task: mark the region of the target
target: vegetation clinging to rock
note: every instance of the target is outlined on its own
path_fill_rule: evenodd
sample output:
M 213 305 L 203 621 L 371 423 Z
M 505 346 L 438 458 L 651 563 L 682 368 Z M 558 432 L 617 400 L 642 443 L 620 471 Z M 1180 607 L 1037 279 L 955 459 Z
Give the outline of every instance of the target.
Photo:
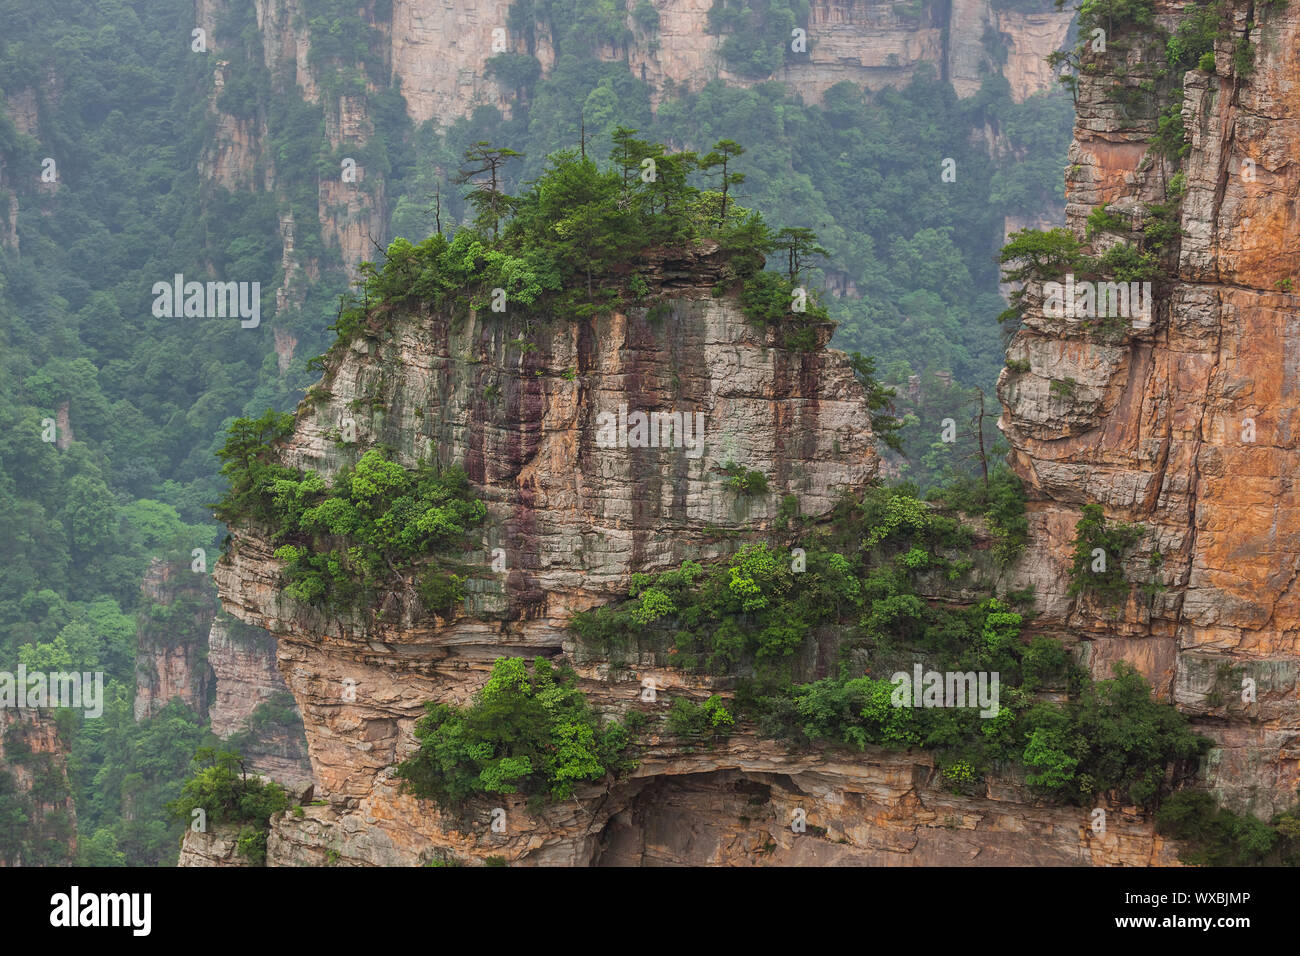
M 1193 767 L 1205 745 L 1173 707 L 1154 699 L 1141 675 L 1121 664 L 1112 679 L 1094 682 L 1057 641 L 1040 635 L 1028 643 L 1020 636 L 1024 616 L 1011 602 L 988 593 L 968 606 L 926 598 L 922 579 L 938 574 L 949 580 L 966 580 L 972 563 L 951 553 L 970 548 L 972 532 L 900 488 L 876 488 L 842 503 L 824 526 L 807 526 L 799 551 L 754 542 L 712 566 L 691 561 L 656 575 L 634 574 L 627 602 L 578 614 L 572 623 L 585 646 L 617 663 L 627 652 L 665 654 L 665 661 L 688 670 L 706 670 L 735 693 L 736 717 L 754 722 L 761 733 L 810 745 L 921 747 L 934 751 L 938 765 L 955 788 L 970 787 L 1001 762 L 1024 765 L 1029 785 L 1052 799 L 1082 804 L 1107 791 L 1146 806 L 1159 803 L 1170 768 Z M 975 707 L 921 707 L 899 705 L 892 675 L 922 661 L 928 670 L 999 674 L 998 713 L 984 718 Z M 819 630 L 836 628 L 840 660 L 831 676 L 801 684 L 794 679 Z M 711 734 L 699 707 L 675 704 L 668 726 Z M 1069 695 L 1063 704 L 1042 698 L 1039 692 L 1049 688 Z M 1013 513 L 1003 502 L 989 507 Z
M 620 723 L 602 724 L 575 685 L 571 670 L 554 670 L 544 657 L 534 661 L 531 675 L 523 658 L 501 658 L 495 662 L 488 682 L 468 707 L 430 703 L 414 732 L 420 747 L 395 770 L 406 791 L 435 801 L 447 810 L 461 808 L 470 797 L 483 793 L 523 793 L 535 803 L 571 798 L 577 785 L 629 770 L 635 765 L 623 756 L 631 737 L 628 729 Z
M 341 469 L 330 486 L 320 474 L 297 471 L 274 462 L 271 442 L 291 428 L 292 416 L 278 416 L 269 411 L 258 420 L 237 419 L 220 454 L 230 489 L 217 508 L 218 517 L 231 524 L 254 519 L 274 528 L 275 556 L 285 563 L 286 593 L 302 602 L 330 609 L 355 608 L 382 586 L 417 589 L 429 610 L 444 616 L 462 597 L 460 576 L 427 561 L 429 554 L 448 550 L 486 515 L 486 505 L 476 498 L 465 474 L 458 468 L 437 469 L 422 462 L 414 471 L 388 460 L 378 448 L 366 451 L 353 467 Z M 418 582 L 408 579 L 409 573 L 419 570 Z

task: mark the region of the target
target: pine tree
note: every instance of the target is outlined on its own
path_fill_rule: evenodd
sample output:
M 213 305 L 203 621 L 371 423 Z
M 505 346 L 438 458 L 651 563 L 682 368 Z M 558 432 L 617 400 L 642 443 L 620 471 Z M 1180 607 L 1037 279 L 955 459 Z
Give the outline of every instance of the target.
M 808 265 L 806 260 L 815 255 L 825 257 L 831 254 L 817 244 L 817 236 L 812 230 L 801 227 L 787 227 L 781 229 L 773 239 L 776 252 L 785 252 L 788 260 L 788 277 L 791 282 L 796 282 L 803 269 Z
M 487 141 L 478 141 L 465 151 L 464 164 L 455 181 L 459 184 L 471 184 L 475 187 L 464 196 L 477 209 L 476 225 L 483 230 L 490 221 L 494 241 L 498 238 L 500 221 L 508 214 L 513 204 L 512 198 L 504 193 L 501 187 L 502 171 L 504 166 L 510 159 L 521 158 L 525 155 L 506 147 L 494 147 Z M 487 180 L 475 179 L 485 173 L 489 176 Z
M 744 154 L 746 149 L 732 140 L 722 140 L 714 145 L 713 150 L 700 159 L 699 168 L 706 171 L 721 165 L 721 186 L 722 202 L 718 220 L 719 224 L 725 222 L 726 217 L 729 187 L 742 184 L 746 178 L 744 174 L 729 172 L 728 167 L 729 161 Z

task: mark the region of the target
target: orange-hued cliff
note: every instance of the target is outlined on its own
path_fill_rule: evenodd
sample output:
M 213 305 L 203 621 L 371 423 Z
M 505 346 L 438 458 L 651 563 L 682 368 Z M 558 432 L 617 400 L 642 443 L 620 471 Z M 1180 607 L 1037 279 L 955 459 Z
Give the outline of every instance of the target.
M 1203 780 L 1227 806 L 1264 816 L 1293 803 L 1300 778 L 1300 597 L 1299 424 L 1300 301 L 1290 287 L 1300 276 L 1300 168 L 1300 13 L 1234 3 L 1231 36 L 1218 40 L 1214 73 L 1192 70 L 1183 77 L 1183 116 L 1190 148 L 1182 164 L 1187 187 L 1179 215 L 1182 237 L 1166 279 L 1157 283 L 1153 322 L 1109 337 L 1088 331 L 1080 321 L 1049 319 L 1031 307 L 1007 354 L 1019 366 L 1004 370 L 998 388 L 1014 467 L 1029 485 L 1033 544 L 1022 568 L 1036 588 L 1040 627 L 1082 640 L 1095 676 L 1107 676 L 1113 660 L 1130 660 L 1215 743 Z M 1165 65 L 1163 44 L 1134 33 L 1118 39 L 1082 73 L 1067 178 L 1067 218 L 1082 239 L 1088 215 L 1101 204 L 1139 224 L 1152 203 L 1161 201 L 1176 168 L 1149 153 L 1158 104 L 1143 85 Z M 1088 503 L 1100 504 L 1109 519 L 1143 524 L 1148 532 L 1128 557 L 1126 571 L 1139 588 L 1114 612 L 1067 594 L 1075 524 Z M 1253 71 L 1234 67 L 1233 43 L 1247 34 L 1255 49 Z M 1172 30 L 1182 5 L 1157 3 L 1161 24 Z M 1122 237 L 1101 231 L 1092 238 L 1097 251 Z M 1254 681 L 1256 701 L 1243 703 L 1243 691 Z M 1071 389 L 1051 386 L 1074 379 Z

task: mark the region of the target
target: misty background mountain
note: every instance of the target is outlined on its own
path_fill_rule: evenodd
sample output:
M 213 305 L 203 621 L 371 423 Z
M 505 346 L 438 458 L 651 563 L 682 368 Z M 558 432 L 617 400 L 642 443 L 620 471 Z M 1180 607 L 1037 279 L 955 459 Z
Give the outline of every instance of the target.
M 861 4 L 860 46 L 917 38 L 915 59 L 845 69 L 818 55 L 846 38 L 810 27 L 814 11 L 803 0 L 717 0 L 699 37 L 715 58 L 681 76 L 658 35 L 676 5 L 637 0 L 522 0 L 466 5 L 465 30 L 420 60 L 409 44 L 412 3 L 329 0 L 79 2 L 0 0 L 0 541 L 0 668 L 103 670 L 109 682 L 103 719 L 60 711 L 54 727 L 0 724 L 0 859 L 7 863 L 172 864 L 183 825 L 162 810 L 177 794 L 196 747 L 216 741 L 210 713 L 218 694 L 206 657 L 216 598 L 207 577 L 188 574 L 200 548 L 210 570 L 224 532 L 210 512 L 222 489 L 215 455 L 233 418 L 293 408 L 318 375 L 308 364 L 334 337 L 329 330 L 361 260 L 380 260 L 389 241 L 460 229 L 474 217 L 457 177 L 466 148 L 483 140 L 524 154 L 503 168 L 507 193 L 538 175 L 551 152 L 580 145 L 603 160 L 620 125 L 672 148 L 706 152 L 724 138 L 742 144 L 732 196 L 776 226 L 811 228 L 828 254 L 813 276 L 838 327 L 832 346 L 870 356 L 904 420 L 903 457 L 891 456 L 890 473 L 928 487 L 950 470 L 972 469 L 974 389 L 990 394 L 1004 359 L 996 253 L 1010 228 L 1059 220 L 1073 104 L 1049 76 L 1007 78 L 1009 50 L 1026 63 L 1025 44 L 993 28 L 959 34 L 949 2 Z M 260 283 L 262 324 L 245 330 L 236 318 L 154 318 L 152 287 L 175 277 Z M 290 698 L 269 696 L 237 733 L 246 747 L 302 735 Z M 979 8 L 984 21 L 1053 11 L 1052 2 L 1012 0 Z M 961 442 L 938 442 L 942 418 L 961 422 Z M 412 86 L 413 65 L 455 81 Z M 791 51 L 795 30 L 807 30 L 807 52 Z M 229 623 L 252 647 L 268 638 Z M 41 440 L 52 419 L 56 441 Z

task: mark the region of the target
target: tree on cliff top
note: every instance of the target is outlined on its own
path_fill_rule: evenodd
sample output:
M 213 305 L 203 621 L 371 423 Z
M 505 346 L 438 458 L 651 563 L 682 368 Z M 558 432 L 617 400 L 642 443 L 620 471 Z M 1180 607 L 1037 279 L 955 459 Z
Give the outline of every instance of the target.
M 459 185 L 471 184 L 475 187 L 465 196 L 478 212 L 475 225 L 484 230 L 490 222 L 494 241 L 498 236 L 500 221 L 508 213 L 512 200 L 501 188 L 500 183 L 502 170 L 507 161 L 514 158 L 522 158 L 524 154 L 508 148 L 492 146 L 488 141 L 478 141 L 466 150 L 464 156 L 464 164 L 455 180 Z M 486 173 L 488 178 L 484 180 L 475 178 Z
M 664 145 L 636 138 L 636 130 L 619 126 L 613 134 L 613 163 L 604 167 L 573 149 L 558 151 L 522 195 L 511 197 L 502 192 L 501 167 L 519 153 L 480 141 L 468 150 L 460 181 L 477 185 L 469 197 L 479 211 L 472 228 L 461 229 L 451 241 L 437 233 L 415 246 L 404 239 L 393 240 L 383 264 L 361 263 L 363 295 L 342 310 L 335 329 L 343 343 L 359 332 L 371 307 L 421 301 L 483 308 L 502 289 L 506 302 L 529 308 L 543 300 L 550 311 L 582 315 L 609 308 L 627 277 L 626 267 L 643 251 L 711 240 L 725 261 L 724 280 L 750 284 L 768 254 L 779 248 L 794 277 L 805 268 L 809 256 L 825 254 L 810 229 L 796 228 L 774 233 L 758 214 L 738 206 L 729 191 L 745 179 L 730 163 L 745 151 L 739 144 L 724 139 L 702 158 L 690 151 L 670 152 Z M 722 167 L 721 191 L 701 189 L 691 183 L 692 174 Z M 825 309 L 810 307 L 796 325 L 826 320 Z M 791 317 L 789 290 L 779 290 L 781 322 Z

